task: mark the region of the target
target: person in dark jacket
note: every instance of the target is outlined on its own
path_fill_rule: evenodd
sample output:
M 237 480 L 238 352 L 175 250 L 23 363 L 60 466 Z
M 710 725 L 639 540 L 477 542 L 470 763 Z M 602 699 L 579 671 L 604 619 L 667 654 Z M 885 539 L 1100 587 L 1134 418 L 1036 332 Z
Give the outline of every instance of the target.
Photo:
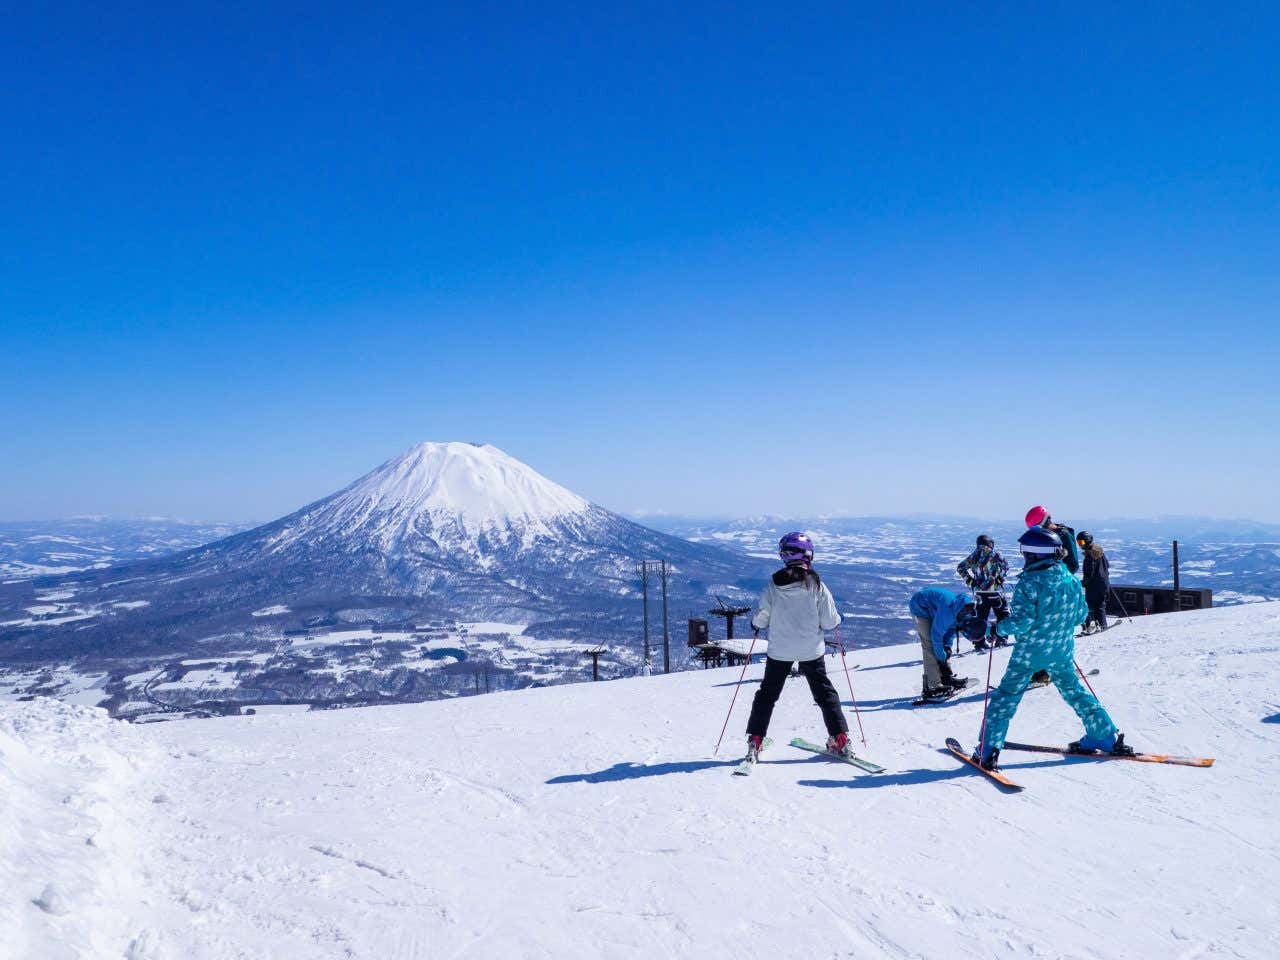
M 993 628 L 989 639 L 987 633 L 989 615 L 994 611 L 997 624 L 1009 616 L 1008 602 L 1003 592 L 1003 583 L 1008 572 L 1008 564 L 995 548 L 995 542 L 991 536 L 984 534 L 977 537 L 975 549 L 956 565 L 957 573 L 974 592 L 976 603 L 976 615 L 966 631 L 977 652 L 985 652 L 990 646 L 1005 646 L 1009 642 L 996 634 Z
M 1091 621 L 1098 630 L 1106 630 L 1108 626 L 1106 611 L 1106 601 L 1110 589 L 1109 578 L 1109 562 L 1102 548 L 1088 531 L 1081 531 L 1077 536 L 1076 540 L 1083 556 L 1082 570 L 1085 595 L 1089 611 L 1089 617 L 1084 626 L 1085 632 L 1089 632 L 1089 625 Z

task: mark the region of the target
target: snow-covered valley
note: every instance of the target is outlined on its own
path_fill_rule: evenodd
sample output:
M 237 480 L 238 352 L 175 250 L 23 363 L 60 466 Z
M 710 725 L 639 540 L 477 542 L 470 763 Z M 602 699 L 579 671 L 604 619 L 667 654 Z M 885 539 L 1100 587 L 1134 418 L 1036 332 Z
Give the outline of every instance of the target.
M 146 727 L 112 722 L 99 710 L 47 700 L 0 704 L 0 927 L 3 958 L 266 958 L 780 956 L 867 957 L 1271 957 L 1280 934 L 1280 843 L 1274 830 L 1275 758 L 1280 742 L 1280 604 L 1266 603 L 1136 620 L 1076 647 L 1104 704 L 1138 749 L 1217 757 L 1210 770 L 1005 752 L 1004 771 L 1027 789 L 1010 796 L 939 749 L 946 735 L 971 745 L 979 730 L 982 694 L 919 710 L 908 705 L 921 680 L 918 648 L 908 645 L 851 650 L 849 662 L 871 756 L 889 769 L 875 776 L 785 746 L 790 736 L 820 737 L 822 724 L 805 688 L 789 684 L 774 717 L 773 746 L 751 778 L 732 777 L 759 664 L 749 667 L 720 756 L 712 753 L 739 671 L 721 669 L 353 711 L 261 715 Z M 1028 692 L 1010 734 L 1026 742 L 1063 743 L 1079 734 L 1078 722 L 1052 690 Z M 984 678 L 988 660 L 968 654 L 958 672 Z M 829 664 L 851 711 L 838 658 Z

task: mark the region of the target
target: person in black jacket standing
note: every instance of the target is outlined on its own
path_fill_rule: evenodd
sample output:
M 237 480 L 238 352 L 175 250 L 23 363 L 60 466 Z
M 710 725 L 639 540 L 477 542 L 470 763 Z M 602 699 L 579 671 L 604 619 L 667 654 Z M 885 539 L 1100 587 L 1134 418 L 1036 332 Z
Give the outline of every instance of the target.
M 1101 546 L 1095 543 L 1093 536 L 1087 531 L 1082 531 L 1075 537 L 1083 558 L 1083 583 L 1089 615 L 1084 628 L 1089 633 L 1089 623 L 1092 622 L 1098 630 L 1106 630 L 1108 626 L 1106 611 L 1106 600 L 1110 589 L 1109 578 L 1109 562 Z

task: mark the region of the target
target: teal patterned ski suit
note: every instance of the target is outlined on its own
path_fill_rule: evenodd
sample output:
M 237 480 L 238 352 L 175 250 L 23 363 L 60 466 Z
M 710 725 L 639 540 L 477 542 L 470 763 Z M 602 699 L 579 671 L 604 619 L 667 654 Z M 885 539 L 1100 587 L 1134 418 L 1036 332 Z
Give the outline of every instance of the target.
M 998 687 L 992 692 L 986 716 L 985 745 L 987 751 L 1003 747 L 1009 725 L 1032 676 L 1041 669 L 1046 670 L 1063 698 L 1082 720 L 1088 735 L 1105 739 L 1118 731 L 1102 705 L 1082 684 L 1074 666 L 1074 635 L 1076 626 L 1084 622 L 1088 609 L 1080 582 L 1057 560 L 1045 559 L 1029 565 L 1021 573 L 1012 599 L 1011 615 L 996 626 L 999 635 L 1017 637 L 1010 662 Z

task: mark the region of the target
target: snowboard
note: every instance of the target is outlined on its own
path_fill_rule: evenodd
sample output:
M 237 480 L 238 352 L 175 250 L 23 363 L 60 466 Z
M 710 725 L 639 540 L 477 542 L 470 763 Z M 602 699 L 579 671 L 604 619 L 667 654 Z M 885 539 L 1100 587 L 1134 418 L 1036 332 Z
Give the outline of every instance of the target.
M 940 698 L 917 698 L 911 701 L 913 706 L 944 703 L 954 698 L 976 682 L 976 678 L 965 678 L 964 686 L 955 688 L 945 696 Z

